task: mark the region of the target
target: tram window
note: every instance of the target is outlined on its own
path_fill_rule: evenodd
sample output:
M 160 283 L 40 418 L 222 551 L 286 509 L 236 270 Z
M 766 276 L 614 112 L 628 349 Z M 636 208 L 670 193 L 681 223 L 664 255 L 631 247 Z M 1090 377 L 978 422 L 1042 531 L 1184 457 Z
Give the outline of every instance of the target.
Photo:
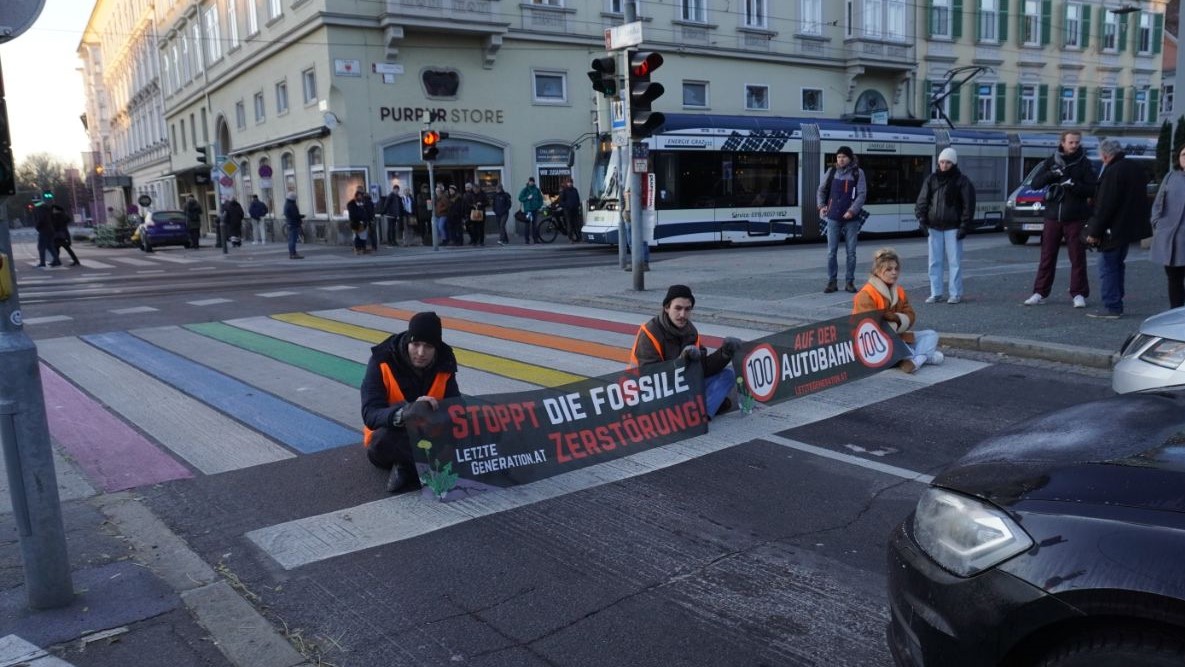
M 867 183 L 867 204 L 911 204 L 915 202 L 926 177 L 930 172 L 930 157 L 916 156 L 860 155 L 857 160 L 858 165 L 864 172 Z
M 798 205 L 798 156 L 794 154 L 722 153 L 718 152 L 704 153 L 662 152 L 654 156 L 657 181 L 656 208 L 660 210 L 681 209 Z
M 797 155 L 778 153 L 737 153 L 732 155 L 732 191 L 727 193 L 729 201 L 726 205 L 738 207 L 797 205 Z
M 660 210 L 715 207 L 723 191 L 721 153 L 680 153 L 668 152 L 655 154 L 657 192 L 655 200 L 656 208 Z

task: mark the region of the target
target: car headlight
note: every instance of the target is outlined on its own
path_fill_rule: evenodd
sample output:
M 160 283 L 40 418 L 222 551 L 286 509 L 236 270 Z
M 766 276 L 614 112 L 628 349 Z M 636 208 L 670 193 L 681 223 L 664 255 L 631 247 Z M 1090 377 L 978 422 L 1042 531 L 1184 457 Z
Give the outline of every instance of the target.
M 1163 338 L 1159 338 L 1145 349 L 1138 357 L 1143 361 L 1170 369 L 1180 368 L 1185 361 L 1185 342 Z M 1133 350 L 1138 349 L 1133 346 Z
M 919 499 L 915 513 L 913 534 L 918 546 L 940 566 L 959 577 L 969 577 L 992 567 L 1030 548 L 1034 541 L 1005 512 L 985 502 L 940 488 L 931 487 Z

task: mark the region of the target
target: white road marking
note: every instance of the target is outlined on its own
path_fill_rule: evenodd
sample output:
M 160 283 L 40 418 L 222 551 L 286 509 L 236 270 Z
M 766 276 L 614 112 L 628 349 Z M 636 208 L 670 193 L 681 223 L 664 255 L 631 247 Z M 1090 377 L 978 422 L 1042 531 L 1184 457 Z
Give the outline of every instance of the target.
M 71 663 L 64 661 L 15 635 L 8 635 L 0 638 L 0 667 L 73 667 Z
M 109 312 L 119 315 L 140 314 L 142 313 L 157 312 L 157 308 L 146 306 L 136 306 L 138 307 L 133 307 L 111 310 Z
M 29 318 L 24 319 L 23 322 L 26 325 L 35 325 L 66 321 L 71 321 L 73 318 L 69 316 L 61 315 L 57 315 L 53 316 L 49 316 Z
M 274 298 L 297 295 L 300 293 L 291 291 L 277 291 L 273 292 L 256 293 L 256 296 L 264 298 Z
M 357 289 L 357 285 L 335 285 L 331 286 L 325 286 L 316 288 L 323 291 L 339 291 Z
M 198 306 L 207 306 L 233 302 L 233 300 L 224 298 L 209 298 L 211 299 L 196 300 L 187 302 L 189 305 Z

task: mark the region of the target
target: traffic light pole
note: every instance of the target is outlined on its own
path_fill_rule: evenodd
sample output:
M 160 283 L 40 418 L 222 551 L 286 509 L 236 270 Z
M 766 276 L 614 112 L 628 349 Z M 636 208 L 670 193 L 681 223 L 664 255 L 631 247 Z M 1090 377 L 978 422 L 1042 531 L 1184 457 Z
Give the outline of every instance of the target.
M 431 206 L 431 212 L 429 218 L 429 223 L 431 227 L 433 247 L 434 251 L 439 251 L 440 243 L 439 232 L 436 222 L 435 209 L 437 193 L 435 187 L 433 163 L 431 161 L 427 161 L 429 180 L 429 186 Z
M 0 300 L 0 442 L 7 471 L 14 516 L 24 567 L 28 605 L 34 609 L 49 609 L 68 606 L 74 597 L 61 513 L 60 502 L 46 415 L 36 347 L 24 330 L 15 275 L 11 273 L 12 291 L 9 298 Z M 7 224 L 0 224 L 0 271 L 13 273 L 10 235 Z

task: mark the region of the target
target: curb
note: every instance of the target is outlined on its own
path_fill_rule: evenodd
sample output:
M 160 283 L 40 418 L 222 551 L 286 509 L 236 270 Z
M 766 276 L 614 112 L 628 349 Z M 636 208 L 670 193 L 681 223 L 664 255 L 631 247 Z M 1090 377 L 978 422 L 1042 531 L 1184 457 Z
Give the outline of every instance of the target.
M 959 334 L 940 334 L 940 344 L 957 349 L 968 349 L 1034 359 L 1058 362 L 1107 370 L 1111 369 L 1119 358 L 1118 354 L 1090 348 L 1053 343 L 1038 342 L 1026 339 L 980 334 Z

